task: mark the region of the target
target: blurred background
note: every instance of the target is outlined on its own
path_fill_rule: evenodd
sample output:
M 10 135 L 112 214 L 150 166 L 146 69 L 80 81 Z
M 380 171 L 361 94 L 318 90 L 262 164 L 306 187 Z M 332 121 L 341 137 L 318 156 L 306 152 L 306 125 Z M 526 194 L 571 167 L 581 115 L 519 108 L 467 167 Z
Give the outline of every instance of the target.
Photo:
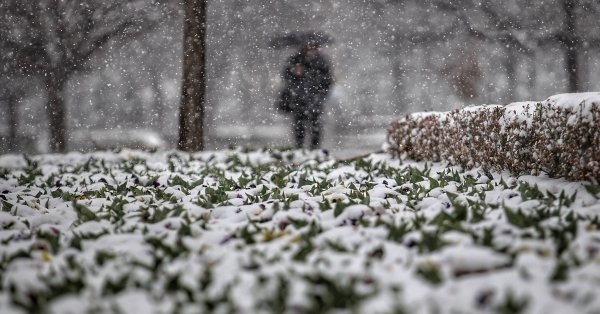
M 205 135 L 207 149 L 223 149 L 231 146 L 268 147 L 292 146 L 290 119 L 274 109 L 275 96 L 280 88 L 282 67 L 294 49 L 269 49 L 269 39 L 287 32 L 313 30 L 326 32 L 336 41 L 323 49 L 333 62 L 336 84 L 326 105 L 324 148 L 342 156 L 379 149 L 385 138 L 385 130 L 390 121 L 413 111 L 452 110 L 471 104 L 501 104 L 524 100 L 542 100 L 557 93 L 600 90 L 600 2 L 595 0 L 504 1 L 334 0 L 281 0 L 275 1 L 207 0 L 207 89 Z M 56 115 L 66 115 L 67 150 L 91 150 L 123 147 L 176 148 L 181 80 L 183 5 L 179 1 L 137 0 L 106 1 L 4 0 L 0 7 L 0 153 L 17 152 L 40 153 L 49 151 L 49 121 Z M 50 102 L 64 102 L 64 111 L 50 114 L 46 108 Z

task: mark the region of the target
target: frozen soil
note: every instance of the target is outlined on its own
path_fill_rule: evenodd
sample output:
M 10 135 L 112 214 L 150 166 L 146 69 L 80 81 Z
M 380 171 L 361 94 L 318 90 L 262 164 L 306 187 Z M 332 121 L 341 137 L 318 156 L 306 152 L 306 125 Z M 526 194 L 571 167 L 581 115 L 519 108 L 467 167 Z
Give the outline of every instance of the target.
M 3 155 L 0 159 L 0 313 L 48 312 L 53 313 L 193 313 L 204 312 L 227 313 L 477 313 L 588 313 L 600 311 L 600 186 L 585 182 L 573 182 L 541 176 L 514 177 L 481 169 L 466 170 L 441 163 L 419 163 L 391 158 L 388 154 L 377 154 L 342 164 L 319 152 L 259 150 L 249 151 L 236 150 L 190 154 L 174 152 L 125 151 L 32 156 Z

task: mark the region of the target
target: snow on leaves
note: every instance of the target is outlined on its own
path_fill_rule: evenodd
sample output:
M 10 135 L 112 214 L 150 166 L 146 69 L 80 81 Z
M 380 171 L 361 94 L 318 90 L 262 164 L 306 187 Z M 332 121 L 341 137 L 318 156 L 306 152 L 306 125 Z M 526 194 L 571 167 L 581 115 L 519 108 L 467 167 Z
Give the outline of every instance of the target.
M 447 165 L 401 162 L 383 154 L 344 163 L 329 160 L 320 152 L 240 150 L 197 154 L 132 152 L 0 157 L 0 310 L 7 313 L 51 311 L 110 312 L 146 309 L 160 313 L 185 312 L 233 312 L 314 313 L 345 309 L 364 313 L 408 312 L 412 313 L 493 311 L 567 313 L 599 310 L 598 286 L 600 269 L 600 220 L 597 209 L 600 189 L 596 185 L 530 176 L 516 178 L 478 169 L 469 171 Z

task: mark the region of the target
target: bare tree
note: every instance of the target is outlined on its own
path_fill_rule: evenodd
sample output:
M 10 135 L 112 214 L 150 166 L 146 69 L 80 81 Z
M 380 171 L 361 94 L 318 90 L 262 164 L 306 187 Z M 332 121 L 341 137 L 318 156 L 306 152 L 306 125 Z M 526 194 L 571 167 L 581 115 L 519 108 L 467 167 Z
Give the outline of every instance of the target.
M 205 65 L 206 45 L 206 0 L 185 0 L 184 5 L 185 15 L 184 20 L 183 75 L 182 94 L 180 106 L 179 131 L 179 135 L 178 148 L 186 151 L 198 151 L 204 149 L 204 105 L 206 93 L 206 69 Z
M 482 76 L 477 56 L 475 52 L 471 47 L 459 52 L 459 53 L 454 61 L 448 64 L 438 72 L 447 77 L 456 95 L 463 100 L 466 101 L 475 99 L 479 96 L 478 85 L 481 80 Z
M 42 77 L 47 96 L 46 112 L 49 124 L 50 142 L 50 150 L 58 152 L 66 150 L 66 109 L 64 95 L 68 80 L 77 72 L 89 70 L 86 66 L 89 59 L 111 41 L 131 39 L 148 31 L 161 19 L 161 4 L 156 0 L 40 0 L 36 1 L 4 0 L 0 4 L 0 62 L 4 65 L 2 69 L 8 73 L 17 73 Z
M 378 33 L 383 34 L 383 45 L 379 45 L 384 52 L 384 57 L 390 61 L 390 75 L 393 82 L 392 99 L 399 104 L 396 108 L 401 111 L 406 110 L 406 106 L 410 101 L 408 95 L 414 87 L 410 86 L 409 76 L 415 75 L 417 71 L 428 71 L 428 66 L 419 69 L 411 68 L 414 60 L 423 57 L 425 63 L 433 60 L 425 60 L 429 57 L 429 52 L 433 47 L 440 48 L 443 43 L 450 42 L 456 37 L 459 24 L 456 19 L 430 9 L 431 1 L 405 0 L 388 0 L 386 1 L 374 2 L 370 5 L 378 7 L 381 12 L 380 17 L 377 23 Z M 428 51 L 421 55 L 417 51 L 423 50 Z M 420 23 L 414 23 L 415 19 Z
M 596 17 L 600 10 L 600 2 L 590 0 L 556 0 L 543 2 L 535 1 L 527 1 L 527 3 L 508 3 L 486 0 L 481 1 L 461 0 L 452 2 L 442 1 L 436 1 L 435 6 L 445 11 L 452 12 L 463 25 L 465 30 L 473 37 L 485 42 L 499 44 L 504 50 L 506 58 L 504 63 L 509 83 L 508 92 L 511 97 L 516 87 L 516 69 L 518 56 L 522 55 L 532 58 L 537 47 L 558 46 L 564 53 L 564 67 L 567 73 L 568 91 L 575 92 L 582 90 L 582 82 L 580 52 L 584 50 L 600 47 L 600 38 L 596 32 L 589 32 L 588 30 L 600 27 Z
M 589 0 L 560 0 L 555 5 L 560 11 L 558 17 L 562 20 L 561 27 L 544 37 L 538 39 L 540 45 L 558 45 L 563 50 L 565 67 L 567 72 L 568 88 L 568 92 L 577 92 L 582 90 L 583 86 L 581 71 L 581 51 L 594 48 L 600 48 L 600 41 L 599 32 L 589 32 L 588 30 L 593 29 L 597 30 L 600 26 L 597 17 L 600 12 L 600 2 Z
M 527 29 L 524 25 L 525 20 L 531 19 L 531 16 L 524 15 L 522 10 L 515 10 L 515 13 L 505 7 L 512 7 L 502 3 L 486 0 L 476 2 L 471 0 L 464 0 L 455 2 L 437 1 L 434 6 L 443 11 L 450 12 L 453 14 L 462 27 L 461 29 L 471 37 L 487 44 L 497 44 L 503 51 L 504 59 L 502 63 L 506 73 L 508 84 L 505 92 L 507 101 L 514 101 L 517 84 L 517 69 L 519 57 L 523 55 L 533 57 L 535 49 L 535 42 L 531 43 L 527 42 L 528 36 L 524 36 L 526 31 L 532 29 Z

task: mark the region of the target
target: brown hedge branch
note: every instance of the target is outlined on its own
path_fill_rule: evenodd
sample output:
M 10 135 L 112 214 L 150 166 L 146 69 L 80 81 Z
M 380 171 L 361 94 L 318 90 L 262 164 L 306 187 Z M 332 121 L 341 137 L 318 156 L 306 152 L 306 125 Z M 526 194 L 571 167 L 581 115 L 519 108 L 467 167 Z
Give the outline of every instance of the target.
M 505 106 L 493 105 L 467 108 L 450 112 L 413 114 L 390 124 L 387 135 L 388 151 L 399 157 L 417 160 L 445 161 L 468 168 L 481 167 L 491 170 L 501 171 L 505 170 L 517 175 L 546 173 L 551 177 L 562 177 L 572 180 L 600 181 L 600 93 L 558 94 L 542 102 L 515 103 Z

